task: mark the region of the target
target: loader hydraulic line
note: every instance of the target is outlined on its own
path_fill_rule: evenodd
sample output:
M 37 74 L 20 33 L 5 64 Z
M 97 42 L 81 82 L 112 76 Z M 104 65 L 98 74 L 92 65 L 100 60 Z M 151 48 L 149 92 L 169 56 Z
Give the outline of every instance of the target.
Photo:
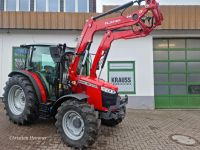
M 100 18 L 108 15 L 116 12 L 129 7 L 133 5 L 135 3 L 131 1 L 132 2 L 129 2 L 119 7 L 113 9 L 109 11 L 94 17 L 93 19 L 96 20 Z

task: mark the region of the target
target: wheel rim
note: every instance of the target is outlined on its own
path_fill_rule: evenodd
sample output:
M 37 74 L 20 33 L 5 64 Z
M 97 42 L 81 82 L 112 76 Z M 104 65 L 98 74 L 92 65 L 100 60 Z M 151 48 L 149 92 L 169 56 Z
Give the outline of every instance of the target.
M 18 85 L 15 85 L 11 87 L 8 94 L 8 104 L 11 112 L 15 115 L 19 115 L 23 113 L 25 106 L 25 94 L 22 88 Z
M 81 139 L 84 133 L 85 128 L 84 127 L 84 123 L 83 119 L 77 112 L 73 111 L 70 111 L 66 112 L 63 118 L 62 122 L 62 126 L 65 133 L 71 140 L 77 140 Z

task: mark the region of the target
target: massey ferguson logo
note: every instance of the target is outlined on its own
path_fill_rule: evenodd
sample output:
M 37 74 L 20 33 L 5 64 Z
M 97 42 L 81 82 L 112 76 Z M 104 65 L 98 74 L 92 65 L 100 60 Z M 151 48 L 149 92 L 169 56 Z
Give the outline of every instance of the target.
M 115 23 L 117 23 L 121 21 L 119 18 L 118 20 L 114 20 L 106 22 L 105 21 L 105 25 L 109 25 Z

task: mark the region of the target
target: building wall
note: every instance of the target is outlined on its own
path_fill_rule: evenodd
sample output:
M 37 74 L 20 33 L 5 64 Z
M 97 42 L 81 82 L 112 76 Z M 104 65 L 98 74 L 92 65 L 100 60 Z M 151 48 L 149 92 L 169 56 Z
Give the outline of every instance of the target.
M 58 30 L 82 30 L 86 20 L 94 16 L 99 15 L 96 13 L 73 13 L 59 12 L 61 13 L 53 12 L 8 12 L 0 11 L 0 29 L 31 29 L 48 30 L 53 29 Z M 200 6 L 161 6 L 161 12 L 163 13 L 164 19 L 161 26 L 157 27 L 156 30 L 162 30 L 160 31 L 169 30 L 199 30 L 200 28 Z M 112 14 L 108 17 L 114 18 L 113 17 L 119 16 L 119 14 L 114 13 L 116 14 Z M 126 10 L 125 13 L 127 13 Z
M 152 36 L 147 36 L 149 37 L 132 40 L 118 40 L 113 43 L 109 54 L 108 61 L 135 61 L 135 66 L 136 94 L 132 95 L 129 95 L 129 102 L 128 107 L 132 108 L 147 109 L 153 109 L 154 105 L 153 72 L 153 55 Z M 77 40 L 78 35 L 79 37 L 80 31 L 58 31 L 53 30 L 49 31 L 35 30 L 36 31 L 30 30 L 11 30 L 8 32 L 5 30 L 0 30 L 2 32 L 0 38 L 2 45 L 0 48 L 1 71 L 0 78 L 0 95 L 2 95 L 3 91 L 2 87 L 4 87 L 6 82 L 8 78 L 7 75 L 12 69 L 12 46 L 18 46 L 21 44 L 46 43 L 62 43 L 66 42 L 68 46 L 76 46 Z M 94 53 L 98 46 L 101 40 L 103 34 L 101 32 L 95 36 L 93 44 L 91 48 L 91 52 Z M 107 63 L 102 72 L 101 78 L 107 81 Z

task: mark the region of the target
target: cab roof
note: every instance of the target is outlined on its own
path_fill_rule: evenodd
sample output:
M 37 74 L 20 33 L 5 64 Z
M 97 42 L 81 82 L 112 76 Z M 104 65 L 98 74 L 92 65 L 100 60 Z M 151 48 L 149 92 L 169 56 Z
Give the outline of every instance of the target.
M 60 44 L 22 44 L 24 45 L 20 45 L 20 47 L 31 47 L 34 46 L 32 47 L 37 46 L 52 47 L 50 46 L 55 47 L 59 45 Z M 68 46 L 65 48 L 70 49 L 75 49 L 75 47 L 70 47 Z
M 59 44 L 23 44 L 19 46 L 21 47 L 25 47 L 38 46 L 57 46 Z

